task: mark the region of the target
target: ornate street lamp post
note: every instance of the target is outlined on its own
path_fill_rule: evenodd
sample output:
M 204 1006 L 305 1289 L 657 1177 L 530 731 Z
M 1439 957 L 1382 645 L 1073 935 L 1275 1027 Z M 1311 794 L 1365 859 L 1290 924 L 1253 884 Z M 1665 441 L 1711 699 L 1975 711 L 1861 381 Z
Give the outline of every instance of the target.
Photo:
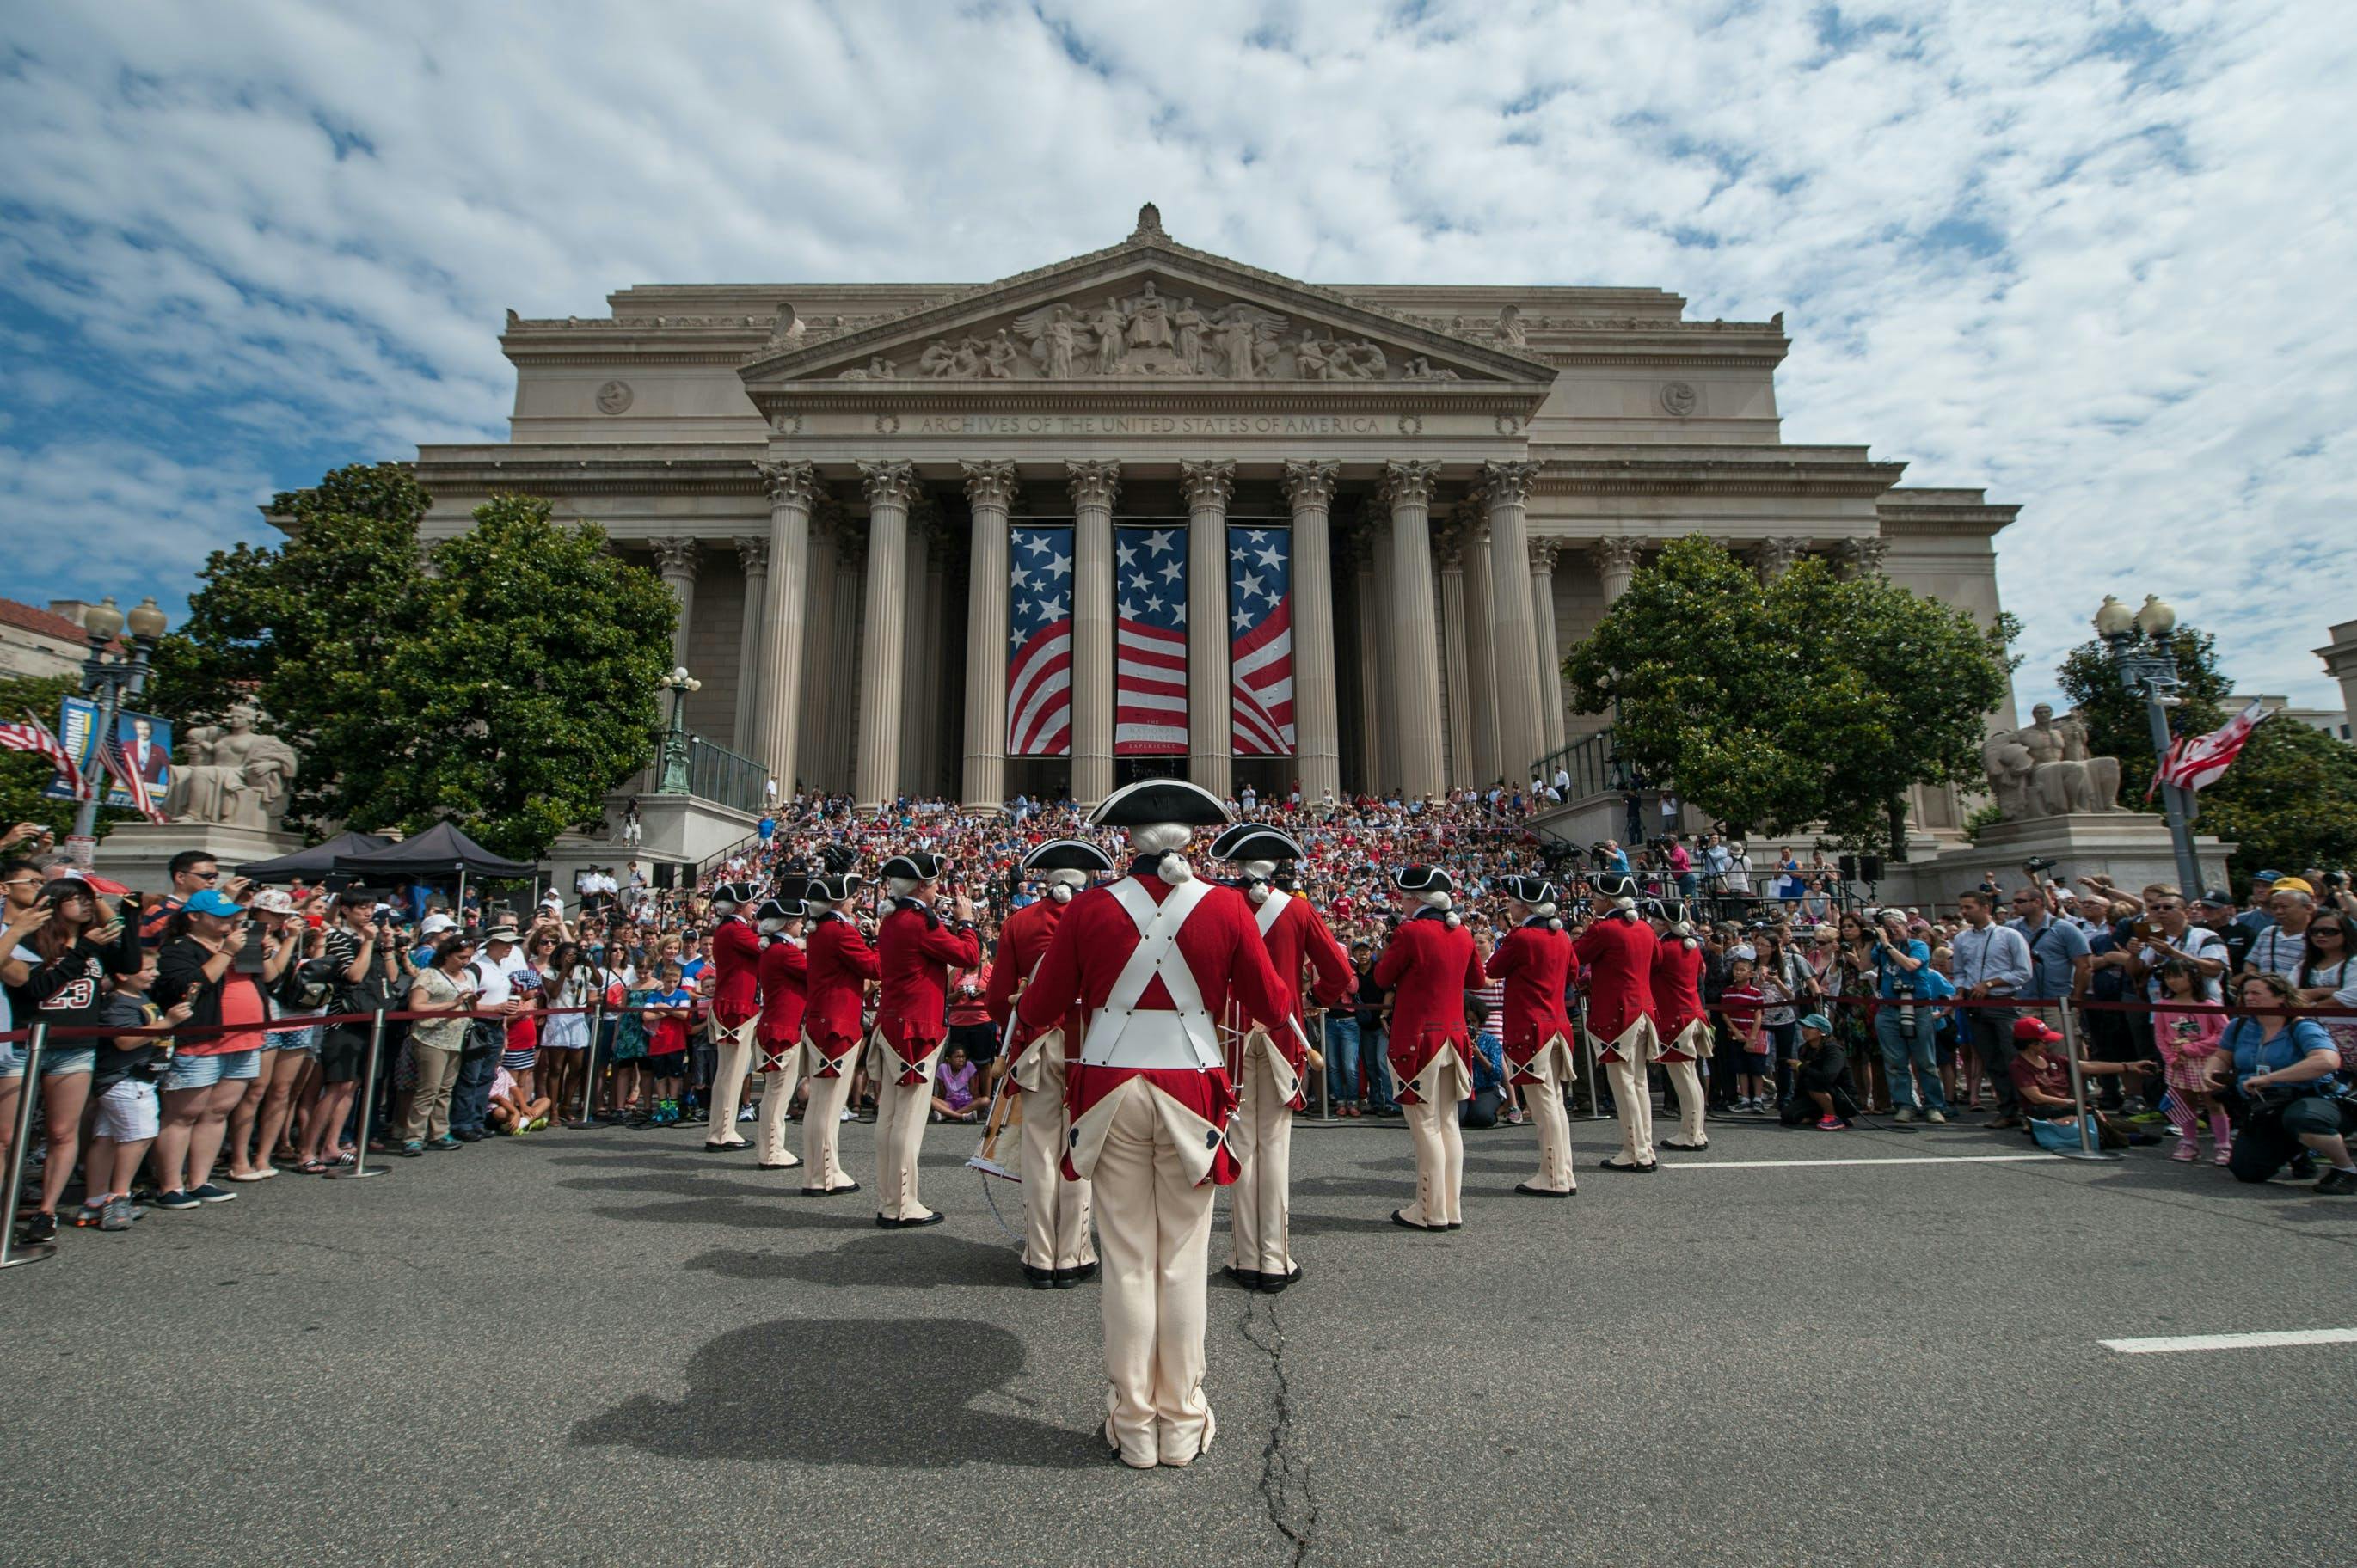
M 658 682 L 659 688 L 672 693 L 673 702 L 669 725 L 663 740 L 662 775 L 656 794 L 690 794 L 688 744 L 683 727 L 684 701 L 689 693 L 700 690 L 701 682 L 692 677 L 684 667 L 675 667 Z
M 2107 594 L 2093 620 L 2125 689 L 2145 701 L 2157 764 L 2166 760 L 2172 743 L 2168 710 L 2179 704 L 2178 667 L 2171 640 L 2178 621 L 2173 608 L 2151 594 L 2135 613 Z M 2197 810 L 2189 793 L 2174 784 L 2163 783 L 2160 788 L 2182 891 L 2189 901 L 2202 896 L 2201 874 L 2192 842 L 2192 823 Z
M 125 616 L 110 595 L 84 611 L 83 625 L 91 650 L 81 666 L 81 693 L 98 700 L 91 755 L 102 760 L 90 781 L 89 794 L 77 809 L 73 830 L 75 838 L 88 842 L 94 834 L 98 810 L 108 787 L 108 776 L 102 765 L 103 747 L 112 744 L 124 694 L 135 697 L 143 693 L 153 650 L 166 629 L 166 618 L 150 596 Z M 127 652 L 110 656 L 105 650 L 127 627 L 131 635 Z

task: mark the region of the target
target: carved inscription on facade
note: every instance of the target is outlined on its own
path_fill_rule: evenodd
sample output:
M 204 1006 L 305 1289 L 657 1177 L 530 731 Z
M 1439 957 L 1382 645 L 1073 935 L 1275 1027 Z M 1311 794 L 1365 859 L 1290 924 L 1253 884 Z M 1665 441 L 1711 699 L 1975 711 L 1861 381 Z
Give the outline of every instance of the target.
M 1371 415 L 1131 414 L 1086 414 L 1006 415 L 966 413 L 911 416 L 905 432 L 917 435 L 1231 435 L 1321 436 L 1384 435 L 1383 421 Z

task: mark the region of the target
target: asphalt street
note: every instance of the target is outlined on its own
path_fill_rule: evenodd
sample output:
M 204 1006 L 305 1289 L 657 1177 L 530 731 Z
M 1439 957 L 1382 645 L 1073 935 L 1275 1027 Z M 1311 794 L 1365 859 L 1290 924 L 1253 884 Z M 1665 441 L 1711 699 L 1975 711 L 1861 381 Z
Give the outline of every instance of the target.
M 1105 1461 L 1095 1291 L 1032 1292 L 965 1158 L 971 1129 L 929 1131 L 922 1190 L 950 1222 L 920 1232 L 877 1231 L 868 1198 L 802 1199 L 797 1177 L 700 1151 L 701 1130 L 561 1132 L 393 1164 L 382 1180 L 335 1183 L 285 1175 L 215 1208 L 149 1215 L 130 1236 L 68 1231 L 59 1258 L 2 1274 L 0 1553 L 9 1564 L 209 1563 L 1110 1563 L 2114 1564 L 2331 1564 L 2357 1557 L 2337 1496 L 2357 1454 L 2347 1415 L 2357 1344 L 2125 1356 L 2104 1338 L 2357 1326 L 2357 1205 L 2137 1153 L 2122 1164 L 1970 1160 L 2028 1146 L 1976 1128 L 1822 1133 L 1742 1123 L 1715 1127 L 1713 1148 L 1646 1177 L 1594 1171 L 1609 1124 L 1577 1122 L 1581 1196 L 1550 1204 L 1511 1195 L 1535 1160 L 1526 1128 L 1468 1135 L 1466 1229 L 1428 1237 L 1387 1223 L 1412 1184 L 1407 1139 L 1396 1122 L 1301 1127 L 1294 1160 L 1299 1287 L 1272 1299 L 1213 1280 L 1209 1385 L 1221 1434 L 1196 1466 L 1135 1475 Z M 852 1173 L 870 1178 L 872 1126 L 845 1128 Z

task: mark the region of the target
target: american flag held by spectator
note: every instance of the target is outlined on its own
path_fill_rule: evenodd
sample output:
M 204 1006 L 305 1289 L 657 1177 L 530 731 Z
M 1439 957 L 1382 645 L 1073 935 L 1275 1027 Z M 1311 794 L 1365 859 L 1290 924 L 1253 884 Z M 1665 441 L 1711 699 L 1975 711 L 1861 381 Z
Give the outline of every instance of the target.
M 1119 527 L 1115 532 L 1116 623 L 1115 756 L 1185 755 L 1188 746 L 1188 558 L 1184 530 L 1163 527 Z
M 1290 756 L 1297 748 L 1294 721 L 1289 530 L 1231 525 L 1229 532 L 1232 748 L 1238 756 Z
M 1071 755 L 1071 671 L 1073 617 L 1073 528 L 1063 526 L 1018 527 L 1011 532 L 1007 746 L 1010 757 L 1059 757 Z

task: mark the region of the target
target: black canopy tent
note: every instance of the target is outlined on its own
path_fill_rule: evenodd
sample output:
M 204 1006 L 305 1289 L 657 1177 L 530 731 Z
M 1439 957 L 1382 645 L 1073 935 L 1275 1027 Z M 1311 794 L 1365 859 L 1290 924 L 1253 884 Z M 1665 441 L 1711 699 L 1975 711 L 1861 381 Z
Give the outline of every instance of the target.
M 349 831 L 327 842 L 273 859 L 236 865 L 236 874 L 259 882 L 268 883 L 327 875 L 339 870 L 336 862 L 339 856 L 357 855 L 382 848 L 392 842 L 379 835 Z
M 404 841 L 387 843 L 377 849 L 335 856 L 334 869 L 368 877 L 420 879 L 457 875 L 456 905 L 463 910 L 467 878 L 538 878 L 536 864 L 507 860 L 488 851 L 447 821 Z

